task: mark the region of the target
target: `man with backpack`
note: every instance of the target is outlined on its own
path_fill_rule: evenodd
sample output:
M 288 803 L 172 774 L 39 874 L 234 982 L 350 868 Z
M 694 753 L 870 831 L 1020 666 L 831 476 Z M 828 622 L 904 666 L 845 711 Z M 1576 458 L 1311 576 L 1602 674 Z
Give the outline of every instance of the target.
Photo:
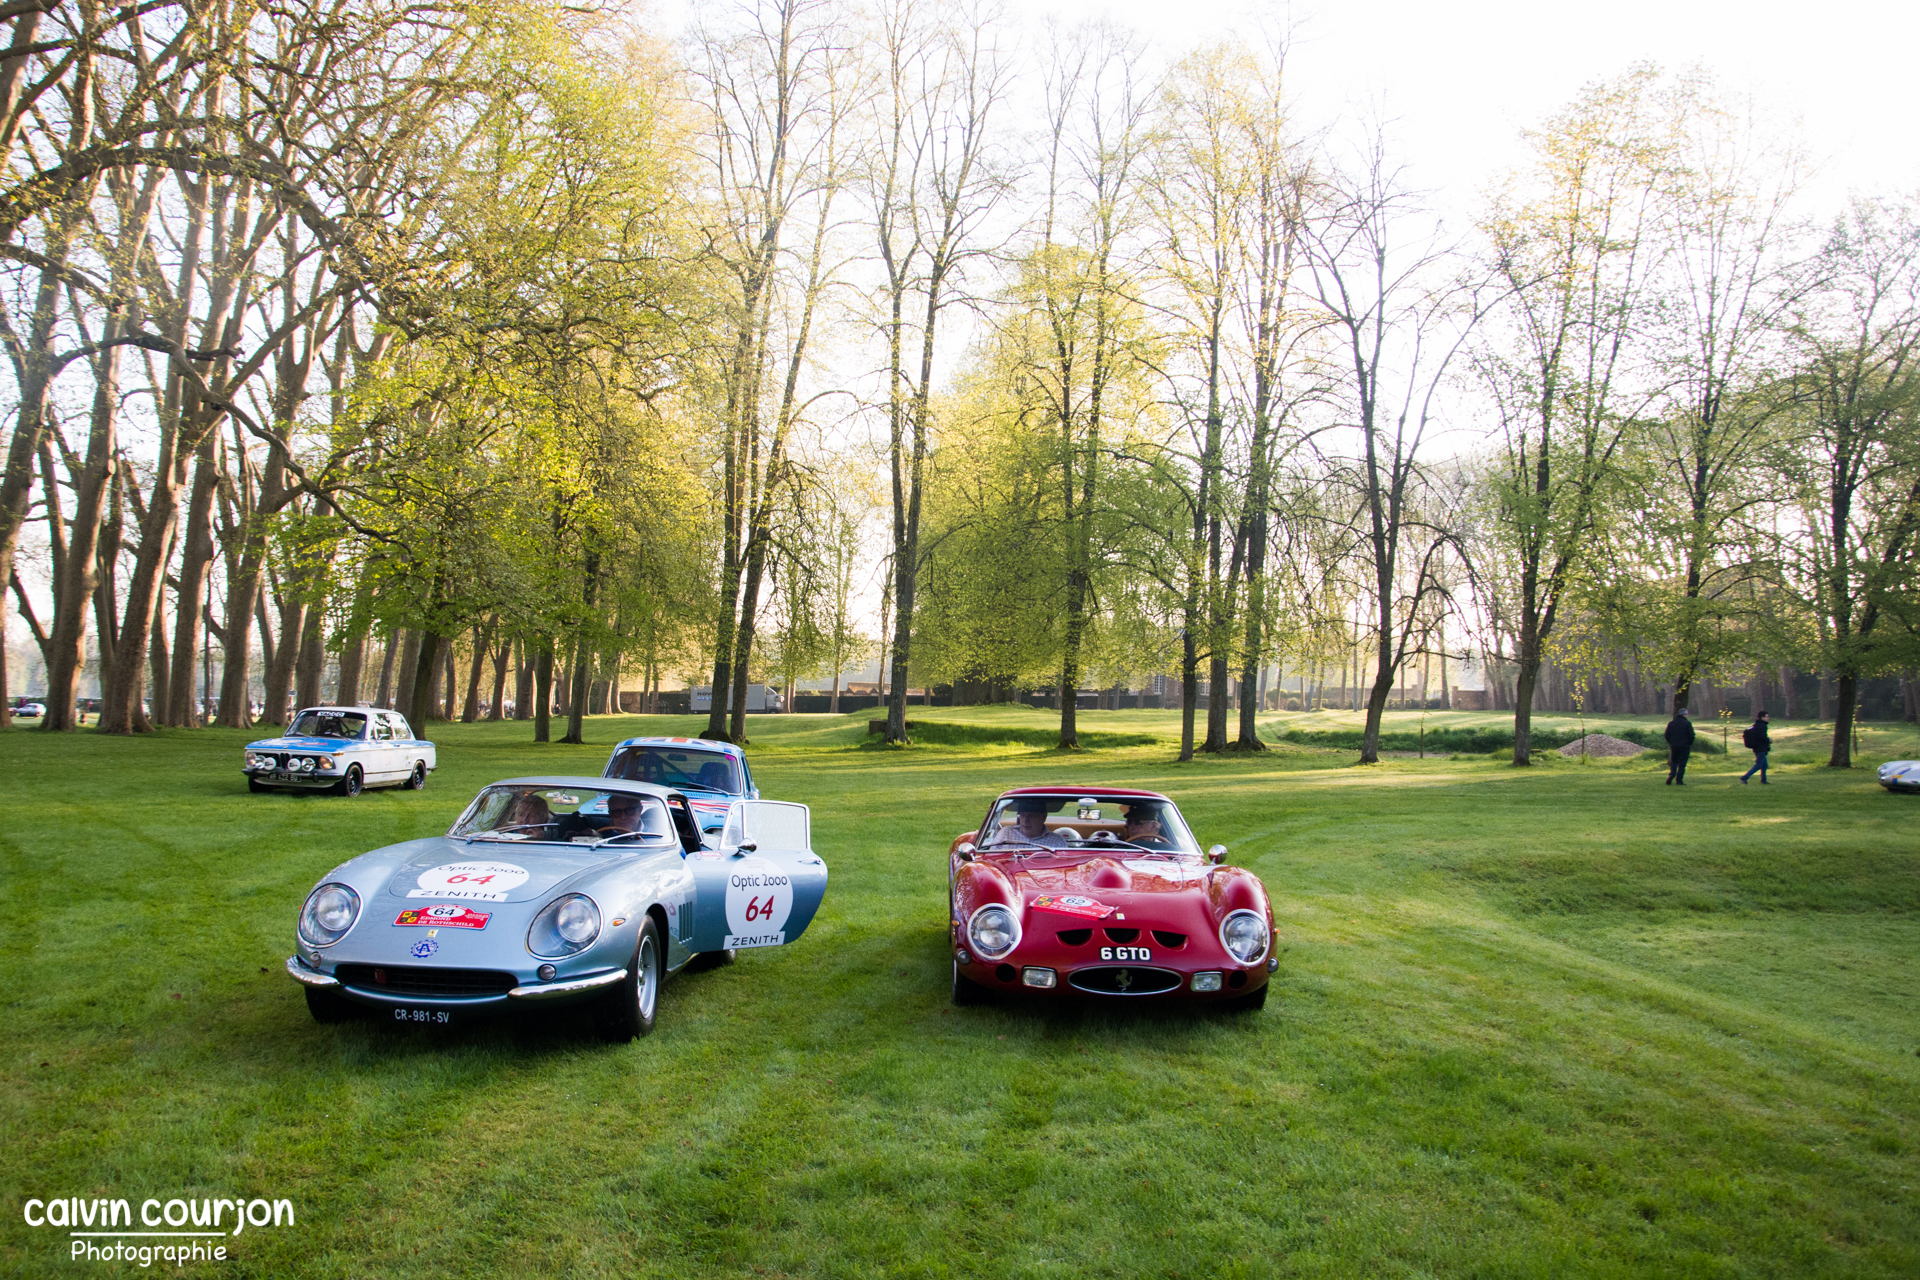
M 1759 772 L 1762 785 L 1767 785 L 1767 761 L 1770 748 L 1769 713 L 1763 710 L 1756 716 L 1754 723 L 1743 732 L 1743 744 L 1754 752 L 1755 759 L 1752 767 L 1742 776 L 1741 780 L 1744 785 L 1755 771 Z
M 1668 785 L 1684 785 L 1684 774 L 1696 734 L 1686 707 L 1679 707 L 1662 734 L 1670 747 L 1669 773 L 1667 779 Z

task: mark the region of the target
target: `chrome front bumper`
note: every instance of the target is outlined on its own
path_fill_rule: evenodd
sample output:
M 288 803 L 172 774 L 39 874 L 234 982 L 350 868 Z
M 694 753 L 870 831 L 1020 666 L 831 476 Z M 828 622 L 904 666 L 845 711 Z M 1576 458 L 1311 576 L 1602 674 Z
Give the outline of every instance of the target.
M 505 993 L 509 1000 L 533 1002 L 568 998 L 616 984 L 628 977 L 628 970 L 622 969 L 576 979 L 519 986 Z M 340 989 L 342 985 L 337 978 L 310 968 L 297 956 L 289 956 L 286 962 L 286 970 L 293 979 L 307 987 Z M 428 997 L 379 992 L 365 992 L 391 1003 L 436 1005 L 449 1002 L 443 997 Z M 462 999 L 458 1003 L 465 1005 L 480 1003 L 471 999 Z M 362 994 L 364 988 L 353 988 L 354 994 Z

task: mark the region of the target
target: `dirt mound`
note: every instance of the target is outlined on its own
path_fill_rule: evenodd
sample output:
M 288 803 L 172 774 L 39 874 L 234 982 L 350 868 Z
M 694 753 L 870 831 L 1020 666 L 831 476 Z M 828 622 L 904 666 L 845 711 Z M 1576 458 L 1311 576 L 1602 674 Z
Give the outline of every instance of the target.
M 1638 755 L 1649 749 L 1636 743 L 1602 733 L 1593 733 L 1558 748 L 1558 753 L 1564 756 L 1625 757 Z

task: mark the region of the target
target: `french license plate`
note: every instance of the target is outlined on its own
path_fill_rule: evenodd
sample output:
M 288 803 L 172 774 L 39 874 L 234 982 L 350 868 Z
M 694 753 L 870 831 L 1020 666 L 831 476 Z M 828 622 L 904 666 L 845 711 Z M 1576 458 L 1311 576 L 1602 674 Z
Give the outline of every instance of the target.
M 403 1023 L 427 1025 L 443 1025 L 452 1022 L 452 1015 L 449 1011 L 419 1008 L 395 1007 L 394 1012 L 394 1021 Z
M 1116 946 L 1118 947 L 1101 947 L 1099 956 L 1102 960 L 1146 962 L 1151 960 L 1150 948 L 1142 947 Z

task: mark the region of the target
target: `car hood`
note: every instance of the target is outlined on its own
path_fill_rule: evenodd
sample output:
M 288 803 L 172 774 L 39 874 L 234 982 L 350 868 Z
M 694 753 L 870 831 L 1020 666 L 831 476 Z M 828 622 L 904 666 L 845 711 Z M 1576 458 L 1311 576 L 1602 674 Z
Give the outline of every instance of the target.
M 304 736 L 284 736 L 251 742 L 247 746 L 247 750 L 294 750 L 336 753 L 349 747 L 359 745 L 362 740 L 358 739 Z
M 1256 876 L 1242 868 L 1117 853 L 1087 858 L 980 858 L 968 866 L 967 879 L 984 889 L 990 880 L 1003 886 L 996 896 L 1019 902 L 1025 915 L 1036 922 L 1043 918 L 1065 929 L 1103 921 L 1133 925 L 1165 923 L 1183 929 L 1199 928 L 1204 920 L 1217 921 L 1234 909 L 1266 910 L 1265 894 Z
M 1029 903 L 1038 896 L 1076 895 L 1113 902 L 1132 897 L 1192 893 L 1204 885 L 1209 869 L 1205 864 L 1116 854 L 1068 862 L 1009 860 L 999 863 Z
M 414 905 L 439 902 L 518 903 L 541 900 L 563 882 L 592 869 L 618 860 L 624 855 L 582 846 L 531 842 L 475 841 L 438 837 L 393 846 L 356 859 L 371 888 L 384 877 L 384 896 Z

